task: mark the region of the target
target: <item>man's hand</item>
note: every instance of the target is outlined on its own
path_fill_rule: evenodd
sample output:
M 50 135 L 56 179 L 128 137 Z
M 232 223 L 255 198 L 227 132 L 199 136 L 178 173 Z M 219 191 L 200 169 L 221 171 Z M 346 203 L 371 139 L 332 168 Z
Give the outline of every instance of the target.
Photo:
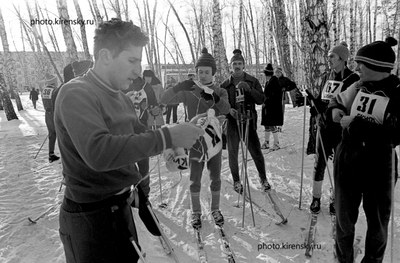
M 161 108 L 159 106 L 155 106 L 151 108 L 150 107 L 149 111 L 152 116 L 157 116 L 161 114 Z
M 184 81 L 179 83 L 175 86 L 172 88 L 175 93 L 177 93 L 181 91 L 193 91 L 195 83 L 191 80 L 186 80 Z
M 343 116 L 340 121 L 340 123 L 342 127 L 343 128 L 347 128 L 352 121 L 353 121 L 354 117 L 350 116 Z
M 345 114 L 346 113 L 342 110 L 337 108 L 334 108 L 332 111 L 332 120 L 337 123 L 340 123 L 340 121 Z
M 171 127 L 169 127 L 170 134 L 173 146 L 176 147 L 191 148 L 196 142 L 198 138 L 204 134 L 204 130 L 190 123 L 181 123 L 183 124 L 178 124 Z
M 231 108 L 229 114 L 230 112 L 230 114 L 233 118 L 238 119 L 238 111 L 235 109 Z

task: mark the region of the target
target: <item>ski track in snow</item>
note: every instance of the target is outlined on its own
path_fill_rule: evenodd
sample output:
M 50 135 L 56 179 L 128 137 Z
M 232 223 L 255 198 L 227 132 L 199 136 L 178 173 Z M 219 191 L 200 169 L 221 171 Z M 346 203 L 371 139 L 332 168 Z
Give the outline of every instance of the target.
M 300 187 L 303 115 L 303 108 L 294 108 L 287 106 L 283 131 L 280 135 L 281 146 L 291 145 L 285 149 L 265 154 L 267 176 L 279 199 L 279 203 L 284 216 L 289 216 L 287 225 L 278 226 L 273 223 L 280 220 L 260 190 L 258 174 L 253 161 L 248 161 L 248 171 L 255 223 L 254 228 L 249 202 L 245 208 L 244 226 L 242 229 L 242 196 L 240 196 L 240 207 L 236 208 L 238 196 L 233 190 L 226 150 L 223 153 L 221 182 L 222 180 L 220 208 L 225 218 L 224 228 L 236 257 L 237 262 L 333 262 L 330 217 L 328 212 L 329 194 L 329 179 L 326 171 L 323 187 L 322 211 L 318 217 L 316 243 L 322 249 L 316 249 L 311 259 L 304 257 L 304 249 L 275 249 L 259 248 L 259 246 L 277 244 L 301 244 L 305 241 L 309 217 L 308 208 L 311 200 L 312 186 L 313 155 L 305 155 L 302 203 L 302 210 L 298 209 Z M 61 162 L 47 163 L 47 140 L 37 157 L 33 159 L 47 135 L 42 104 L 38 100 L 38 110 L 34 110 L 26 92 L 21 97 L 25 111 L 17 112 L 19 120 L 7 121 L 4 112 L 0 112 L 0 262 L 10 263 L 19 262 L 38 262 L 42 263 L 65 262 L 63 248 L 58 235 L 58 219 L 59 207 L 63 197 L 63 190 L 59 192 L 62 167 Z M 164 230 L 181 262 L 198 262 L 197 249 L 193 230 L 190 224 L 190 212 L 189 171 L 183 171 L 181 176 L 177 173 L 171 173 L 166 170 L 163 158 L 160 156 L 161 179 L 163 192 L 161 200 L 158 170 L 156 157 L 152 157 L 150 162 L 151 176 L 151 189 L 150 200 Z M 207 171 L 203 171 L 201 199 L 203 225 L 202 233 L 209 262 L 226 262 L 210 211 L 211 194 L 209 188 L 210 181 Z M 166 255 L 158 239 L 147 232 L 135 209 L 133 209 L 140 240 L 148 262 L 174 262 L 173 258 Z M 395 246 L 399 246 L 400 228 L 400 192 L 397 187 L 395 194 Z M 364 237 L 360 248 L 364 251 L 366 224 L 363 210 L 361 210 L 355 234 Z M 384 262 L 390 262 L 390 252 L 391 242 L 390 233 Z M 394 262 L 400 262 L 400 252 L 394 251 Z M 258 125 L 259 136 L 263 142 L 263 127 Z M 34 220 L 40 217 L 36 224 L 30 224 L 28 217 Z M 158 206 L 161 202 L 169 204 L 165 209 Z M 181 105 L 178 109 L 178 117 L 182 116 L 183 112 Z M 308 121 L 309 115 L 307 111 L 306 131 L 308 134 Z M 331 173 L 333 172 L 331 161 L 329 165 Z M 363 258 L 359 255 L 357 263 Z M 56 145 L 56 154 L 60 153 Z M 306 133 L 306 144 L 309 137 Z

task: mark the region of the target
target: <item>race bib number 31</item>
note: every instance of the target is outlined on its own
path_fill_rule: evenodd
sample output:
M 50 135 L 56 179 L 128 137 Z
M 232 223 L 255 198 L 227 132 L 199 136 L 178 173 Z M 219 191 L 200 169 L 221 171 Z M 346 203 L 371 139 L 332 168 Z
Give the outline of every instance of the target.
M 381 96 L 374 94 L 370 94 L 360 91 L 357 95 L 353 103 L 351 110 L 351 116 L 361 116 L 365 118 L 368 118 L 375 121 L 376 123 L 381 124 L 383 123 L 386 109 L 390 98 Z
M 325 84 L 325 85 L 322 91 L 321 98 L 321 99 L 325 100 L 329 100 L 329 101 L 337 95 L 341 91 L 343 84 L 344 83 L 340 81 L 328 80 Z

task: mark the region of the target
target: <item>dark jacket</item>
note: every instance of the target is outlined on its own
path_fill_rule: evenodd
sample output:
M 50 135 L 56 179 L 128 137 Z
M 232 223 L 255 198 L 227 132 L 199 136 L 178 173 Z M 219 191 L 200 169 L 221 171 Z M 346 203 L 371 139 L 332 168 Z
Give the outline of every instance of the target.
M 30 92 L 29 99 L 33 101 L 37 101 L 38 99 L 38 92 L 37 90 L 33 90 Z
M 247 83 L 251 89 L 251 91 L 245 94 L 245 104 L 244 111 L 250 110 L 252 117 L 256 120 L 257 116 L 255 105 L 259 105 L 263 104 L 265 99 L 260 82 L 254 77 L 244 72 L 244 77 L 243 81 Z M 229 102 L 231 107 L 238 110 L 239 106 L 236 103 L 236 88 L 233 82 L 233 77 L 231 76 L 223 82 L 220 87 L 227 90 Z M 227 116 L 228 120 L 232 121 L 236 121 L 229 113 Z M 254 122 L 256 126 L 256 121 Z
M 268 126 L 279 126 L 283 125 L 283 113 L 282 100 L 284 91 L 281 86 L 277 77 L 273 75 L 270 80 L 266 82 L 264 90 L 265 101 L 264 102 L 265 105 L 262 110 L 262 116 L 261 125 Z

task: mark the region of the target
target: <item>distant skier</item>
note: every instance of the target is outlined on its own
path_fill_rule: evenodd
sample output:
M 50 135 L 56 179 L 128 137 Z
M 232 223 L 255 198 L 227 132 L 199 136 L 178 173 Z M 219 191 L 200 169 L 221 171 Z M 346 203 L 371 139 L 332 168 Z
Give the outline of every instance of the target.
M 392 163 L 392 151 L 400 142 L 400 79 L 390 73 L 395 66 L 396 55 L 392 49 L 398 42 L 393 38 L 389 37 L 384 41 L 376 41 L 360 48 L 355 57 L 357 64 L 356 70 L 360 73 L 360 81 L 352 85 L 345 91 L 333 98 L 329 106 L 329 112 L 334 122 L 340 123 L 343 128 L 343 137 L 337 148 L 334 166 L 336 193 L 335 203 L 337 219 L 336 253 L 339 262 L 353 263 L 353 246 L 355 231 L 355 226 L 359 213 L 359 207 L 362 201 L 367 223 L 367 228 L 364 257 L 361 262 L 382 262 L 387 244 L 388 226 L 391 211 L 392 193 L 391 185 L 392 179 L 392 166 L 394 164 L 397 178 L 397 156 L 395 156 L 395 164 Z
M 34 107 L 34 109 L 36 109 L 36 104 L 38 99 L 38 95 L 39 95 L 35 88 L 33 87 L 30 93 L 29 97 L 30 101 L 31 99 Z

